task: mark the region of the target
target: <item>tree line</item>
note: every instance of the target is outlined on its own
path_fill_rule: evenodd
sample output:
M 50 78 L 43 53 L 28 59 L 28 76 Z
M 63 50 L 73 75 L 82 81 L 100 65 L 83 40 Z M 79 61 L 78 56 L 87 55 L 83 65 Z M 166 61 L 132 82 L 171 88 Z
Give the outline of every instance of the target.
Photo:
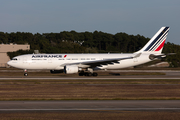
M 129 35 L 125 33 L 117 33 L 113 35 L 114 34 L 105 33 L 100 31 L 88 32 L 79 32 L 73 31 L 67 32 L 69 31 L 62 31 L 64 32 L 56 33 L 41 33 L 43 34 L 36 33 L 36 34 L 21 32 L 12 33 L 8 33 L 0 32 L 0 43 L 7 44 L 11 43 L 22 44 L 30 44 L 30 51 L 24 51 L 20 50 L 16 52 L 11 52 L 7 54 L 11 57 L 9 58 L 11 58 L 17 55 L 29 53 L 33 53 L 35 49 L 36 50 L 39 50 L 41 54 L 42 53 L 108 53 L 106 52 L 115 53 L 128 53 L 137 51 L 143 47 L 149 40 L 149 38 L 147 38 L 138 34 L 139 35 Z M 180 66 L 179 61 L 180 46 L 168 42 L 165 46 L 163 50 L 163 52 L 168 53 L 177 53 L 176 55 L 172 56 L 168 56 L 166 60 L 170 62 L 171 60 L 172 67 L 178 67 Z

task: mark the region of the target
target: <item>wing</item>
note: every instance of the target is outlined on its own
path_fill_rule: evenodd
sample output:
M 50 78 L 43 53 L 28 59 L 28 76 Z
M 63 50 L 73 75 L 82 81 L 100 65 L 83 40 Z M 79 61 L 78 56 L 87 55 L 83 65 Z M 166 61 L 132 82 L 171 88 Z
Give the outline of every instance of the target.
M 115 63 L 119 63 L 120 60 L 131 59 L 134 57 L 125 57 L 127 58 L 123 58 L 109 59 L 105 59 L 103 60 L 91 61 L 79 63 L 82 65 L 86 65 L 93 68 L 94 67 L 98 66 L 111 64 Z
M 140 53 L 138 54 L 133 57 L 131 55 L 131 57 L 117 58 L 109 59 L 99 60 L 91 61 L 81 62 L 70 64 L 66 64 L 63 66 L 68 65 L 76 65 L 80 67 L 86 68 L 89 67 L 93 68 L 97 66 L 106 65 L 108 64 L 119 63 L 119 61 L 128 59 L 132 59 L 140 56 L 142 54 Z

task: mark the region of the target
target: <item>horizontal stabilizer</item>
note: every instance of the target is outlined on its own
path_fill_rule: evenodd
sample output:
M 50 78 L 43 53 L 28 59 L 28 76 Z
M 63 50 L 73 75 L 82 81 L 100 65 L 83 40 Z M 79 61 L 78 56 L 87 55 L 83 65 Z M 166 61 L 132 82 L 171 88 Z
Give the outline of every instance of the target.
M 160 59 L 166 57 L 168 55 L 175 55 L 177 53 L 169 53 L 165 54 L 157 55 L 151 54 L 149 55 L 149 59 L 153 60 L 156 59 Z

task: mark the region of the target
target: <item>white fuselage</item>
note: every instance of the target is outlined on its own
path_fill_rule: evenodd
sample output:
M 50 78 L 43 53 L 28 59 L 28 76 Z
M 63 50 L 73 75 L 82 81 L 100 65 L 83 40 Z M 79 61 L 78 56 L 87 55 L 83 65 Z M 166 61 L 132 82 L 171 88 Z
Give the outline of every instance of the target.
M 107 59 L 120 58 L 130 57 L 136 55 L 135 53 L 133 54 L 31 54 L 18 56 L 13 58 L 13 60 L 11 60 L 7 63 L 11 66 L 22 69 L 42 69 L 55 70 L 59 70 L 64 69 L 65 64 L 66 65 L 78 63 L 91 61 L 95 61 Z M 149 54 L 143 53 L 140 56 L 140 57 L 129 59 L 122 60 L 117 63 L 110 64 L 98 66 L 95 68 L 102 69 L 118 69 L 130 67 L 135 66 L 151 61 L 149 58 Z M 78 64 L 78 67 L 81 68 L 87 68 L 87 66 L 85 66 Z

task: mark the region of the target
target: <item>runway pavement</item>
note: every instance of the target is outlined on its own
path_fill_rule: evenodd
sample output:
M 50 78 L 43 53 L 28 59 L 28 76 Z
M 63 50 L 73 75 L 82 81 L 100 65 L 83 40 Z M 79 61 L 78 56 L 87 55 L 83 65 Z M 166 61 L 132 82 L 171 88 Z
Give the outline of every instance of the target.
M 147 79 L 152 80 L 157 80 L 155 79 L 164 80 L 162 79 L 167 80 L 176 80 L 180 79 L 180 76 L 107 76 L 91 77 L 93 76 L 89 77 L 67 77 L 69 76 L 65 77 L 46 77 L 42 76 L 44 77 L 1 77 L 0 80 L 119 80 L 117 79 L 122 80 L 120 79 L 126 80 L 130 79 L 139 80 Z
M 0 111 L 63 111 L 90 110 L 112 110 L 139 111 L 180 111 L 180 100 L 119 100 L 97 101 L 93 101 L 87 100 L 89 101 L 0 101 Z
M 111 73 L 115 73 L 132 72 L 156 72 L 165 73 L 165 75 L 131 75 L 123 76 L 119 75 L 121 76 L 116 75 L 100 76 L 95 77 L 91 76 L 70 76 L 72 75 L 60 76 L 30 76 L 30 75 L 26 77 L 24 75 L 23 77 L 23 72 L 21 71 L 22 72 L 22 76 L 1 76 L 0 80 L 48 80 L 54 79 L 52 80 L 74 80 L 72 79 L 76 80 L 79 79 L 77 80 L 92 79 L 90 80 L 96 79 L 100 80 L 101 79 L 107 80 L 112 79 L 180 79 L 180 71 L 176 70 L 109 70 L 107 71 Z M 6 71 L 7 73 L 7 70 L 0 70 L 2 72 Z M 11 72 L 13 71 L 18 72 L 14 70 L 11 70 Z M 18 71 L 19 73 L 20 71 L 20 70 Z

